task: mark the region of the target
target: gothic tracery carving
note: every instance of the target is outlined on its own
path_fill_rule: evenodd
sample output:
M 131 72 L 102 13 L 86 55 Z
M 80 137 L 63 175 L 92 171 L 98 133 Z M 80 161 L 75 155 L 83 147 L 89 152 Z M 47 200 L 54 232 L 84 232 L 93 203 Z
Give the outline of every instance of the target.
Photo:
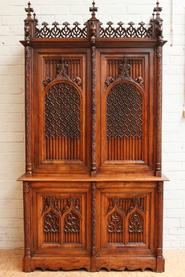
M 107 228 L 109 233 L 119 233 L 123 231 L 122 219 L 120 215 L 116 212 L 115 212 L 111 214 L 108 219 L 108 224 Z
M 141 215 L 139 213 L 135 212 L 129 217 L 129 223 L 128 230 L 129 228 L 129 233 L 139 233 L 143 232 L 144 227 L 143 224 L 143 219 Z
M 55 233 L 59 231 L 59 218 L 57 214 L 55 212 L 51 211 L 45 215 L 44 218 L 44 232 L 49 233 Z
M 131 234 L 131 235 L 135 233 L 141 234 L 141 232 L 143 236 L 144 226 L 144 218 L 141 214 L 145 215 L 145 202 L 144 198 L 124 198 L 116 197 L 112 198 L 108 198 L 107 222 L 108 241 L 111 243 L 118 242 L 119 242 L 123 243 L 124 241 L 123 237 L 125 237 L 125 233 Z M 129 239 L 128 243 L 131 242 L 138 242 L 143 241 L 143 237 L 129 237 Z M 127 228 L 123 226 L 128 226 Z M 111 235 L 114 234 L 114 236 Z
M 79 233 L 80 231 L 80 221 L 79 216 L 78 216 L 73 212 L 68 213 L 65 217 L 64 222 L 64 232 L 69 233 Z
M 44 197 L 43 198 L 43 212 L 42 210 L 43 218 L 43 229 L 44 233 L 48 233 L 53 234 L 58 233 L 58 234 L 62 232 L 65 234 L 76 233 L 74 234 L 80 233 L 81 211 L 81 202 L 80 198 L 63 198 L 52 196 L 46 196 Z M 52 242 L 51 239 L 55 240 L 55 238 L 51 237 L 45 237 L 47 238 L 47 242 Z M 66 238 L 66 242 L 72 243 L 74 241 L 70 241 L 70 237 Z M 63 217 L 63 226 L 61 226 L 62 219 Z M 79 241 L 78 236 L 76 239 Z

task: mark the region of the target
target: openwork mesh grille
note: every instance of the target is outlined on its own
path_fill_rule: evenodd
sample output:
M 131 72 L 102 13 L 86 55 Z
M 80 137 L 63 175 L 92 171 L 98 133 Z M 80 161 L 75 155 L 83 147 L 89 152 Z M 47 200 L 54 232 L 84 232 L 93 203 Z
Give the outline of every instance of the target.
M 45 100 L 45 133 L 46 137 L 59 137 L 80 138 L 80 97 L 76 89 L 72 85 L 64 83 L 60 83 L 53 86 L 47 93 Z
M 118 137 L 142 137 L 142 98 L 141 94 L 137 91 L 133 85 L 129 84 L 116 84 L 109 93 L 107 97 L 107 112 L 106 116 L 107 126 L 107 138 Z

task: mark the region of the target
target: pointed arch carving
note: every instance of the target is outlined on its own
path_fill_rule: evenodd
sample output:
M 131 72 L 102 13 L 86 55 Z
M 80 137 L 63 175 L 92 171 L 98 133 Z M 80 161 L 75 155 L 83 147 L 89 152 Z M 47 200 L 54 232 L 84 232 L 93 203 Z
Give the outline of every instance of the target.
M 107 216 L 107 224 L 108 242 L 111 243 L 123 243 L 124 241 L 124 215 L 125 217 L 124 211 L 122 211 L 119 207 L 118 199 L 114 199 L 114 205 L 113 207 L 109 207 L 109 209 L 106 218 Z
M 128 243 L 145 243 L 145 233 L 144 235 L 145 229 L 145 225 L 144 227 L 145 221 L 145 215 L 143 211 L 137 207 L 136 207 L 128 213 L 126 221 L 128 239 Z

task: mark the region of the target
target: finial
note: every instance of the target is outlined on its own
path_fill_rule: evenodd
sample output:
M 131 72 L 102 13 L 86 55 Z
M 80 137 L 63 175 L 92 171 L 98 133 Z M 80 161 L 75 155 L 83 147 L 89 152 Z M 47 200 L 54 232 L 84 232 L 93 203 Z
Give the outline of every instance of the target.
M 32 7 L 31 6 L 30 0 L 28 3 L 28 7 L 26 8 L 25 9 L 26 13 L 27 11 L 27 18 L 31 18 L 32 14 L 34 11 Z
M 123 58 L 119 65 L 119 76 L 122 78 L 130 78 L 130 75 L 131 65 L 130 65 L 127 57 L 123 57 Z
M 91 12 L 93 20 L 94 19 L 96 18 L 96 13 L 98 10 L 97 6 L 96 8 L 95 5 L 95 1 L 92 2 L 92 7 L 89 8 L 90 13 Z
M 36 13 L 33 13 L 33 19 L 35 23 L 36 26 L 38 23 L 38 19 L 36 17 Z
M 160 5 L 158 0 L 156 3 L 156 6 L 153 11 L 156 13 L 156 17 L 159 18 L 160 18 L 160 14 L 162 10 L 162 7 L 158 6 Z

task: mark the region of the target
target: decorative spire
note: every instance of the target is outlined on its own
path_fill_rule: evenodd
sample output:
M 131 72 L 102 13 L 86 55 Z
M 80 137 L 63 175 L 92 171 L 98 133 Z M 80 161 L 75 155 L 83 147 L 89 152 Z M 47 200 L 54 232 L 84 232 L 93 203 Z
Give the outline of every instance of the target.
M 92 19 L 95 19 L 96 17 L 96 13 L 98 10 L 97 6 L 96 8 L 95 5 L 95 1 L 92 2 L 92 7 L 89 8 L 90 13 L 91 11 Z
M 30 0 L 28 3 L 28 7 L 26 8 L 25 9 L 26 13 L 27 11 L 27 19 L 31 19 L 32 18 L 32 14 L 34 11 L 32 7 L 31 6 Z
M 158 0 L 156 3 L 156 6 L 153 11 L 154 11 L 155 14 L 156 12 L 156 19 L 159 19 L 160 18 L 160 14 L 162 10 L 162 7 L 158 6 L 160 5 Z
M 57 78 L 58 79 L 64 78 L 69 79 L 68 72 L 68 63 L 62 56 L 62 60 L 61 58 L 60 63 L 57 64 L 57 75 L 58 73 Z

